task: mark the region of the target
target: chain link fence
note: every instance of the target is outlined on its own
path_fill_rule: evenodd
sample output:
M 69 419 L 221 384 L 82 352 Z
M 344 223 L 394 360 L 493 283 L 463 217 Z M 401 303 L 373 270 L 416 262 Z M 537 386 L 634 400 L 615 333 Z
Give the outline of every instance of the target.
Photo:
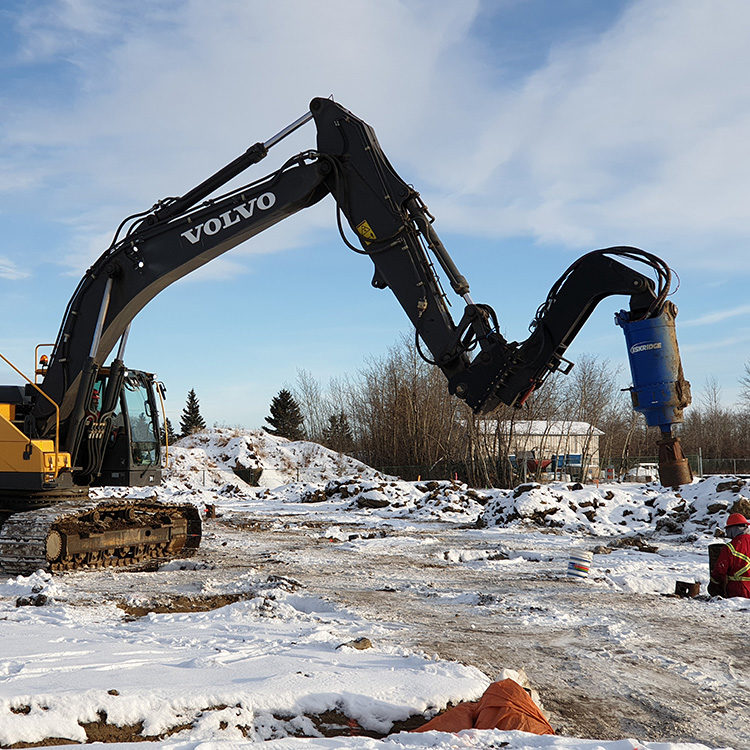
M 695 476 L 700 476 L 720 474 L 736 474 L 743 475 L 750 474 L 750 458 L 739 457 L 735 458 L 706 458 L 700 453 L 686 455 L 691 469 Z M 621 474 L 626 474 L 630 471 L 636 470 L 640 467 L 658 466 L 658 456 L 651 456 L 628 457 L 622 467 Z M 601 463 L 602 478 L 616 466 L 621 466 L 623 461 L 603 459 Z
M 455 480 L 474 486 L 482 485 L 480 479 L 489 477 L 493 486 L 500 486 L 497 481 L 501 478 L 510 479 L 512 468 L 507 461 L 492 461 L 486 462 L 478 461 L 473 463 L 461 461 L 442 461 L 432 465 L 385 465 L 372 467 L 385 474 L 396 476 L 406 481 Z
M 603 457 L 598 468 L 588 464 L 585 478 L 574 467 L 565 468 L 564 473 L 556 474 L 527 472 L 522 476 L 513 464 L 507 460 L 466 462 L 462 461 L 441 461 L 432 465 L 421 464 L 407 465 L 382 465 L 373 467 L 385 474 L 396 476 L 407 481 L 457 480 L 476 487 L 497 486 L 514 486 L 523 481 L 627 481 L 651 481 L 658 478 L 658 455 L 611 459 Z M 691 469 L 695 476 L 718 474 L 750 475 L 750 458 L 706 458 L 698 453 L 686 455 Z

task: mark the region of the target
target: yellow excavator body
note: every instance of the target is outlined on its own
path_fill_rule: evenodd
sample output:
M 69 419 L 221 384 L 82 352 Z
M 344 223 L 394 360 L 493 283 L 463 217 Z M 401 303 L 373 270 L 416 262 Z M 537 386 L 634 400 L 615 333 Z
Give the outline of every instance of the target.
M 50 439 L 29 439 L 14 423 L 16 408 L 14 404 L 1 403 L 0 408 L 0 473 L 21 474 L 38 477 L 39 483 L 43 484 L 54 481 L 60 471 L 71 470 L 71 458 L 69 453 L 60 451 L 56 452 L 54 441 Z

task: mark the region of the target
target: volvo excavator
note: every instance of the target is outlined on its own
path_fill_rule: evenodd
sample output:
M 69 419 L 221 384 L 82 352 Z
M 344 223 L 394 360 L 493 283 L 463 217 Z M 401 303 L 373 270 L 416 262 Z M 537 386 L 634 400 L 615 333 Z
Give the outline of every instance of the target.
M 125 367 L 124 352 L 132 320 L 147 303 L 170 284 L 273 225 L 331 195 L 336 203 L 336 220 L 344 244 L 374 264 L 373 287 L 392 291 L 415 329 L 415 344 L 422 357 L 444 372 L 450 392 L 478 413 L 489 413 L 501 403 L 520 407 L 553 371 L 567 373 L 572 365 L 563 355 L 600 300 L 614 294 L 629 297 L 629 308 L 616 314 L 616 322 L 625 332 L 634 384 L 631 391 L 634 408 L 661 430 L 661 482 L 671 487 L 691 480 L 690 469 L 673 430 L 690 400 L 689 385 L 683 376 L 674 329 L 676 308 L 668 299 L 672 272 L 661 258 L 636 248 L 621 246 L 586 253 L 565 271 L 534 315 L 529 336 L 523 342 L 509 341 L 501 333 L 496 313 L 489 305 L 472 301 L 469 286 L 438 237 L 431 214 L 417 191 L 399 177 L 382 150 L 371 127 L 332 99 L 314 98 L 307 113 L 264 142 L 258 142 L 183 196 L 167 198 L 121 222 L 110 246 L 86 272 L 70 300 L 54 344 L 42 358 L 33 381 L 0 388 L 0 566 L 7 573 L 131 565 L 194 553 L 200 542 L 201 524 L 196 507 L 140 500 L 89 500 L 89 486 L 157 486 L 161 477 L 157 395 L 161 393 L 153 375 Z M 294 155 L 273 173 L 216 196 L 249 167 L 261 161 L 271 148 L 312 119 L 317 129 L 317 147 Z M 463 305 L 461 318 L 454 321 L 436 264 Z

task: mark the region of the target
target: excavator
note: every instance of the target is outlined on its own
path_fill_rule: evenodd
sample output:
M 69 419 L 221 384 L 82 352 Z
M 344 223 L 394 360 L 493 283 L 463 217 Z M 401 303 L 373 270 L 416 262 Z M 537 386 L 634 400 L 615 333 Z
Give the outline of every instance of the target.
M 161 481 L 158 405 L 164 390 L 151 373 L 126 368 L 123 358 L 132 320 L 145 305 L 170 284 L 277 223 L 331 195 L 335 201 L 337 225 L 344 244 L 374 264 L 373 287 L 391 290 L 413 325 L 419 355 L 443 372 L 450 392 L 482 415 L 502 404 L 521 407 L 552 372 L 568 373 L 572 365 L 563 355 L 600 300 L 612 295 L 629 296 L 629 308 L 616 314 L 616 322 L 625 333 L 634 385 L 630 388 L 634 408 L 660 429 L 660 476 L 663 484 L 673 487 L 693 479 L 674 429 L 690 400 L 690 387 L 683 375 L 675 333 L 676 308 L 669 299 L 672 271 L 663 259 L 634 247 L 617 246 L 586 253 L 565 271 L 538 308 L 525 341 L 509 341 L 501 334 L 497 315 L 489 305 L 472 301 L 469 285 L 437 235 L 433 218 L 418 192 L 396 174 L 369 125 L 330 98 L 314 98 L 305 114 L 266 141 L 257 143 L 184 195 L 161 200 L 147 210 L 128 217 L 120 224 L 109 247 L 85 273 L 68 304 L 56 340 L 39 360 L 33 381 L 10 363 L 26 383 L 0 387 L 0 566 L 6 573 L 138 565 L 150 561 L 194 554 L 200 542 L 201 520 L 194 505 L 118 499 L 90 500 L 90 486 L 151 486 Z M 230 190 L 226 185 L 267 156 L 269 150 L 312 119 L 317 130 L 317 147 L 294 155 L 273 173 Z M 459 321 L 454 320 L 436 263 L 464 307 Z

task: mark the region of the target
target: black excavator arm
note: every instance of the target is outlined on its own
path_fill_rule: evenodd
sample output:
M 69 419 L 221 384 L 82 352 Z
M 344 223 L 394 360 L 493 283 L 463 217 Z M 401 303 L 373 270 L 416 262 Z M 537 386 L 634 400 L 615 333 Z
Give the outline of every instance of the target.
M 52 352 L 41 387 L 60 407 L 62 445 L 74 456 L 80 443 L 83 418 L 98 371 L 119 341 L 123 343 L 132 320 L 147 303 L 170 284 L 295 212 L 313 204 L 326 194 L 316 163 L 300 155 L 271 176 L 239 191 L 168 219 L 157 220 L 153 211 L 148 213 L 94 263 L 83 278 L 70 301 Z M 40 434 L 44 435 L 51 427 L 52 414 L 47 399 L 37 399 L 34 411 Z M 121 363 L 123 344 L 115 360 Z
M 332 194 L 343 239 L 351 249 L 369 256 L 374 266 L 373 286 L 392 290 L 416 330 L 416 343 L 425 358 L 442 369 L 451 391 L 477 412 L 489 412 L 500 403 L 518 405 L 555 370 L 567 368 L 563 354 L 598 302 L 613 293 L 631 296 L 629 319 L 636 321 L 657 316 L 664 310 L 666 292 L 662 260 L 634 248 L 612 248 L 587 254 L 567 270 L 538 311 L 530 337 L 521 343 L 508 341 L 500 334 L 496 315 L 489 306 L 472 302 L 466 279 L 459 272 L 434 229 L 433 219 L 417 192 L 399 177 L 380 147 L 371 127 L 330 99 L 316 98 L 311 101 L 310 112 L 264 143 L 258 143 L 182 197 L 167 199 L 122 224 L 110 248 L 87 271 L 69 303 L 41 388 L 60 406 L 63 444 L 75 461 L 85 431 L 92 427 L 83 417 L 99 370 L 119 340 L 120 348 L 109 372 L 122 373 L 124 345 L 132 318 L 157 294 L 173 282 L 285 218 Z M 317 148 L 294 156 L 273 174 L 216 198 L 208 197 L 267 154 L 267 150 L 312 118 L 317 128 Z M 464 300 L 464 311 L 457 324 L 452 317 L 432 259 L 436 258 L 454 292 Z M 53 416 L 45 399 L 36 400 L 31 417 L 39 435 L 49 434 Z M 642 262 L 658 272 L 660 285 L 617 260 L 618 256 Z M 341 220 L 342 215 L 357 237 L 359 247 L 347 240 Z M 117 380 L 113 378 L 104 400 L 108 404 L 116 399 Z M 96 434 L 106 441 L 107 423 L 99 425 Z M 672 421 L 679 421 L 683 403 L 676 403 Z

